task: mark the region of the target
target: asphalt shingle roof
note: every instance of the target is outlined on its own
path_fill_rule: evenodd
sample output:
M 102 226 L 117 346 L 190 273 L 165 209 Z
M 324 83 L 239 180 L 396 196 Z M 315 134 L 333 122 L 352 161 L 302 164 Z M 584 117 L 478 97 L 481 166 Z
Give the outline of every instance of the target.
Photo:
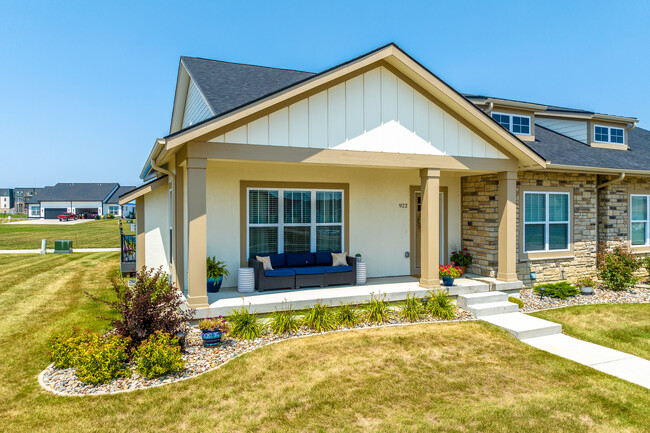
M 638 127 L 630 131 L 628 137 L 628 151 L 613 149 L 596 148 L 535 124 L 535 142 L 524 142 L 552 164 L 567 165 L 586 167 L 609 168 L 619 170 L 650 170 L 650 131 Z
M 120 186 L 111 196 L 106 202 L 108 204 L 119 204 L 119 197 L 124 194 L 126 194 L 136 188 L 135 186 Z
M 235 63 L 192 57 L 180 57 L 183 63 L 196 84 L 200 89 L 213 111 L 215 116 L 243 105 L 310 77 L 316 74 L 308 72 Z
M 56 185 L 38 189 L 36 193 L 29 202 L 36 203 L 46 201 L 104 201 L 119 184 L 117 183 L 57 183 Z

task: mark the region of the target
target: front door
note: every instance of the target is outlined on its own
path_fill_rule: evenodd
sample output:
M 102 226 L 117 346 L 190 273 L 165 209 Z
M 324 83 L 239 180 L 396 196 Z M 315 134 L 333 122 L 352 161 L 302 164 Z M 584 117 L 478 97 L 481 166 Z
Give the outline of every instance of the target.
M 411 204 L 411 208 L 413 213 L 412 222 L 411 233 L 413 233 L 413 240 L 410 255 L 411 255 L 412 275 L 420 275 L 421 261 L 421 191 L 412 191 Z M 439 220 L 440 221 L 439 228 L 439 256 L 440 264 L 445 264 L 447 255 L 445 244 L 445 230 L 444 230 L 446 218 L 445 197 L 445 192 L 440 190 L 440 202 L 439 207 L 440 211 Z

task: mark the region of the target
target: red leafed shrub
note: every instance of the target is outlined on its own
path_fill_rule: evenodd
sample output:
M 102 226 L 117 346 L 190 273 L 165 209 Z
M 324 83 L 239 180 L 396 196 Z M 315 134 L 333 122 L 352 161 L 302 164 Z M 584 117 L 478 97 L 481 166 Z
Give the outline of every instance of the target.
M 162 267 L 156 270 L 143 267 L 141 271 L 136 274 L 135 284 L 131 287 L 122 278 L 113 278 L 111 281 L 117 300 L 113 301 L 102 300 L 86 292 L 89 297 L 107 305 L 119 315 L 118 319 L 104 318 L 105 320 L 109 320 L 118 335 L 130 339 L 130 349 L 136 349 L 145 340 L 158 331 L 173 335 L 186 329 L 188 321 L 192 319 L 195 309 L 180 309 L 184 303 L 180 291 L 171 284 L 166 273 L 162 272 Z

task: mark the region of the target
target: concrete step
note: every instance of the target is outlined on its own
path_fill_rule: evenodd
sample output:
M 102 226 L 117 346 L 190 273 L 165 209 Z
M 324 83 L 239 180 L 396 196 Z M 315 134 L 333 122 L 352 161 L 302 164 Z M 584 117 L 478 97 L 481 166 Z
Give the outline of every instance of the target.
M 458 296 L 458 306 L 465 308 L 479 304 L 498 302 L 503 302 L 507 301 L 508 296 L 506 293 L 495 291 L 491 292 L 479 293 L 467 294 L 463 294 Z
M 507 301 L 501 301 L 499 302 L 493 302 L 471 305 L 466 308 L 469 311 L 473 313 L 476 317 L 481 318 L 485 316 L 496 315 L 500 314 L 518 312 L 518 305 Z
M 562 325 L 520 313 L 507 313 L 482 317 L 482 320 L 500 327 L 506 330 L 519 340 L 550 335 L 562 333 Z

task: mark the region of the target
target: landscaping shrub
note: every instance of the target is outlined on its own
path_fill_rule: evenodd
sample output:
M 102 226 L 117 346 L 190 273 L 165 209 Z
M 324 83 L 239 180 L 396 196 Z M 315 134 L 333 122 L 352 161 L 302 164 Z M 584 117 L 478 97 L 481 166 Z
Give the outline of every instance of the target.
M 583 277 L 579 278 L 576 284 L 579 287 L 590 287 L 592 288 L 597 286 L 597 283 L 592 278 L 588 277 Z
M 202 331 L 221 331 L 223 335 L 229 331 L 230 327 L 228 323 L 221 315 L 216 318 L 205 318 L 198 322 L 198 328 Z
M 145 340 L 158 331 L 173 335 L 186 329 L 188 321 L 193 317 L 195 310 L 191 309 L 182 310 L 178 307 L 184 304 L 180 291 L 170 284 L 167 274 L 163 273 L 161 267 L 157 270 L 144 268 L 136 274 L 135 284 L 131 287 L 122 278 L 115 278 L 111 280 L 117 299 L 116 301 L 108 301 L 102 300 L 86 292 L 89 297 L 108 306 L 119 315 L 118 319 L 105 318 L 114 326 L 118 335 L 130 339 L 131 349 L 135 349 Z
M 47 340 L 47 345 L 51 360 L 59 368 L 70 368 L 74 367 L 74 360 L 78 354 L 80 346 L 85 343 L 90 343 L 95 338 L 95 334 L 88 329 L 83 331 L 74 327 L 70 335 L 56 334 L 51 337 Z
M 644 267 L 646 271 L 650 276 L 650 256 L 647 256 L 640 259 L 643 267 Z
M 511 296 L 509 298 L 508 296 L 508 301 L 513 303 L 517 304 L 520 309 L 524 307 L 524 303 L 521 299 Z
M 337 310 L 335 314 L 335 318 L 338 324 L 341 326 L 352 328 L 356 326 L 360 321 L 358 309 L 349 303 L 345 303 L 340 306 Z
M 124 364 L 128 359 L 128 354 L 129 340 L 116 335 L 102 337 L 98 334 L 93 333 L 91 339 L 80 344 L 76 355 L 73 362 L 77 377 L 85 384 L 97 384 L 110 382 L 112 379 L 120 377 L 129 377 L 131 373 L 128 367 Z
M 251 340 L 259 337 L 263 331 L 263 326 L 258 316 L 249 312 L 246 308 L 242 307 L 241 309 L 233 311 L 227 318 L 231 326 L 229 333 L 233 338 Z
M 430 291 L 428 295 L 429 299 L 426 305 L 426 310 L 430 315 L 443 320 L 450 320 L 454 318 L 456 312 L 456 308 L 447 292 L 443 290 L 436 291 Z
M 373 295 L 368 303 L 363 306 L 366 312 L 367 317 L 368 321 L 375 323 L 380 324 L 388 320 L 389 316 L 389 305 L 382 297 L 381 299 L 377 298 Z
M 403 304 L 400 305 L 400 316 L 406 320 L 414 322 L 419 320 L 423 310 L 421 300 L 415 297 L 411 297 L 408 293 L 407 297 Z
M 275 333 L 280 335 L 295 332 L 299 327 L 299 322 L 294 311 L 290 307 L 286 310 L 282 311 L 277 311 L 271 315 L 270 323 L 270 327 L 271 331 Z
M 544 288 L 543 296 L 554 297 L 562 299 L 566 299 L 571 296 L 581 293 L 580 289 L 565 281 L 561 281 L 563 282 L 541 284 L 534 287 L 534 291 L 537 293 L 540 293 L 540 288 Z
M 308 310 L 303 319 L 304 324 L 311 329 L 317 332 L 321 332 L 336 329 L 337 325 L 329 307 L 321 304 L 316 304 Z
M 598 255 L 598 276 L 609 289 L 617 291 L 626 289 L 635 285 L 638 279 L 633 274 L 638 270 L 641 264 L 639 260 L 635 259 L 626 247 L 617 246 L 610 252 L 601 251 Z
M 134 358 L 137 364 L 136 371 L 146 378 L 152 378 L 164 375 L 170 373 L 182 371 L 184 366 L 184 362 L 181 357 L 181 352 L 179 343 L 177 338 L 173 338 L 168 334 L 158 331 L 141 343 L 139 347 L 134 351 Z

